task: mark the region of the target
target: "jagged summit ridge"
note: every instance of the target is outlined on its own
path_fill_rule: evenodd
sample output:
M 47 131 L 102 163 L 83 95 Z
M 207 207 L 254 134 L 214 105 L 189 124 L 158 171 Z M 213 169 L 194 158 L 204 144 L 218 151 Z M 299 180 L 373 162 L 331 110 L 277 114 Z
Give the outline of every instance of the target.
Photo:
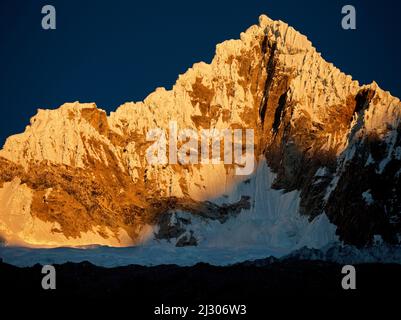
M 172 89 L 158 88 L 142 102 L 127 102 L 109 115 L 92 103 L 67 103 L 54 110 L 40 110 L 23 133 L 9 137 L 1 151 L 0 198 L 4 209 L 0 218 L 0 230 L 24 242 L 37 245 L 86 244 L 103 239 L 107 243 L 126 245 L 152 236 L 151 226 L 163 226 L 165 214 L 173 216 L 179 211 L 190 216 L 173 221 L 164 236 L 181 244 L 202 244 L 202 232 L 191 226 L 191 221 L 209 219 L 226 220 L 210 211 L 217 211 L 234 219 L 239 212 L 251 212 L 255 217 L 264 212 L 272 231 L 284 227 L 282 211 L 288 208 L 275 199 L 276 207 L 266 204 L 273 188 L 299 193 L 287 201 L 293 201 L 291 226 L 298 231 L 298 236 L 287 242 L 296 245 L 302 238 L 304 220 L 321 221 L 324 214 L 336 225 L 341 240 L 357 244 L 367 244 L 377 233 L 391 242 L 395 242 L 400 228 L 397 191 L 399 187 L 398 173 L 400 156 L 400 101 L 378 87 L 376 83 L 363 86 L 323 59 L 307 38 L 283 22 L 272 20 L 262 14 L 257 25 L 253 25 L 240 35 L 240 40 L 228 40 L 216 46 L 216 53 L 211 63 L 197 63 L 178 78 Z M 258 161 L 253 177 L 236 177 L 234 167 L 221 164 L 190 166 L 174 165 L 160 166 L 147 164 L 145 153 L 149 145 L 145 134 L 152 128 L 168 129 L 170 120 L 176 121 L 179 128 L 202 129 L 251 128 L 255 130 L 255 157 Z M 39 221 L 46 223 L 40 235 L 32 226 L 28 232 L 17 231 L 9 218 L 15 212 L 27 226 Z M 377 185 L 390 181 L 392 191 L 384 196 Z M 360 180 L 356 189 L 349 180 L 351 167 Z M 3 204 L 9 203 L 10 195 L 18 192 L 26 196 L 17 197 L 12 208 Z M 373 203 L 365 203 L 367 193 L 371 195 Z M 266 236 L 267 245 L 276 241 L 270 236 Z M 81 241 L 88 232 L 97 235 Z M 394 208 L 389 215 L 386 208 L 391 203 Z M 256 172 L 271 183 L 266 185 Z M 271 182 L 269 170 L 276 174 Z M 265 159 L 270 169 L 263 169 Z M 324 236 L 326 242 L 333 237 Z
M 191 105 L 186 94 L 192 90 L 197 78 L 202 78 L 202 85 L 211 85 L 211 80 L 215 75 L 226 78 L 230 84 L 236 80 L 229 77 L 228 73 L 232 71 L 232 66 L 237 69 L 239 65 L 227 64 L 227 60 L 241 56 L 244 50 L 255 47 L 255 41 L 262 35 L 266 35 L 268 43 L 274 43 L 276 52 L 281 63 L 294 74 L 288 93 L 291 99 L 301 102 L 304 109 L 306 104 L 312 114 L 318 116 L 324 114 L 320 108 L 322 104 L 333 105 L 344 102 L 344 97 L 348 94 L 355 94 L 359 88 L 358 81 L 351 81 L 351 77 L 343 73 L 332 65 L 323 60 L 307 38 L 282 21 L 274 21 L 262 14 L 259 18 L 259 25 L 253 25 L 245 32 L 241 33 L 241 40 L 230 40 L 217 45 L 215 57 L 210 65 L 201 62 L 196 64 L 184 74 L 180 75 L 171 92 L 159 87 L 142 102 L 124 104 L 109 116 L 107 120 L 111 129 L 123 135 L 120 122 L 129 117 L 129 128 L 136 129 L 147 126 L 153 121 L 158 125 L 164 125 L 170 118 L 175 118 L 185 126 L 191 125 L 191 117 L 199 111 Z M 31 139 L 30 133 L 34 131 L 49 136 L 49 132 L 44 131 L 40 125 L 33 125 L 36 121 L 43 124 L 50 122 L 57 118 L 64 120 L 56 125 L 62 127 L 69 124 L 63 118 L 69 119 L 84 109 L 97 107 L 94 103 L 87 103 L 81 104 L 76 102 L 63 104 L 58 110 L 39 110 L 38 114 L 31 119 L 31 126 L 27 126 L 26 134 L 27 138 L 17 135 L 10 137 L 0 154 L 12 161 L 26 150 L 21 150 L 21 145 L 25 145 L 28 150 L 27 141 Z M 221 96 L 216 96 L 214 100 L 232 108 L 233 114 L 230 120 L 241 121 L 234 104 L 240 102 L 239 107 L 243 107 L 246 102 L 252 102 L 252 98 L 234 82 L 236 93 L 235 100 L 229 101 L 227 97 L 227 89 L 220 92 Z M 66 158 L 56 159 L 50 155 L 30 154 L 24 160 L 18 157 L 17 163 L 25 163 L 30 160 L 50 160 L 66 164 L 71 164 Z M 321 95 L 307 95 L 312 90 L 327 90 L 321 83 L 322 78 L 333 86 L 333 92 L 325 92 L 327 96 Z M 224 123 L 216 123 L 215 126 L 224 125 Z M 104 113 L 99 108 L 99 114 Z M 68 148 L 72 153 L 74 148 Z M 15 149 L 20 150 L 15 155 Z M 86 131 L 93 131 L 91 127 Z M 312 83 L 314 77 L 316 82 Z M 77 132 L 75 128 L 71 131 Z

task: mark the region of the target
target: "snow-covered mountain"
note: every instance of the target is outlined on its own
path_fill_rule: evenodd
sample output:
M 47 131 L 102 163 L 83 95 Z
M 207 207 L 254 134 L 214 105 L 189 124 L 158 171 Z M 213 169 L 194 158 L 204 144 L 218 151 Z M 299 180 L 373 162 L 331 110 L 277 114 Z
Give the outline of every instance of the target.
M 169 243 L 176 246 L 219 247 L 264 247 L 286 253 L 304 246 L 320 248 L 335 240 L 358 246 L 369 245 L 377 236 L 391 244 L 400 242 L 401 224 L 400 174 L 401 170 L 401 102 L 374 83 L 362 86 L 322 58 L 307 38 L 283 22 L 272 20 L 262 14 L 258 23 L 242 33 L 239 40 L 229 40 L 217 45 L 215 57 L 210 64 L 198 63 L 180 76 L 171 91 L 159 87 L 142 102 L 127 102 L 109 115 L 92 103 L 67 103 L 54 110 L 40 110 L 23 133 L 9 137 L 0 153 L 0 233 L 6 244 L 43 247 L 99 244 L 113 246 L 126 246 L 144 243 Z M 152 143 L 147 140 L 147 133 L 156 127 L 168 132 L 172 121 L 176 122 L 178 129 L 253 129 L 255 169 L 250 175 L 236 175 L 240 165 L 219 163 L 200 164 L 150 164 L 145 154 Z

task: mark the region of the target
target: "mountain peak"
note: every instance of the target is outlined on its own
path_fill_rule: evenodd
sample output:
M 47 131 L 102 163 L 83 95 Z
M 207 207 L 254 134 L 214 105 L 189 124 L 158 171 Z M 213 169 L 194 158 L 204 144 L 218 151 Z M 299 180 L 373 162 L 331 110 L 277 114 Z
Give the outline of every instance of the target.
M 202 245 L 202 241 L 208 238 L 208 223 L 212 224 L 226 236 L 233 226 L 243 238 L 222 239 L 229 242 L 254 241 L 246 237 L 253 230 L 264 245 L 280 245 L 275 241 L 282 238 L 291 249 L 301 244 L 323 245 L 337 236 L 348 243 L 363 245 L 372 241 L 374 235 L 381 235 L 385 241 L 394 242 L 401 228 L 398 209 L 400 189 L 399 178 L 400 144 L 400 101 L 374 84 L 363 86 L 322 58 L 307 38 L 285 23 L 261 15 L 258 24 L 251 26 L 236 40 L 228 40 L 216 46 L 216 53 L 211 63 L 196 63 L 178 78 L 172 89 L 158 88 L 142 102 L 126 102 L 109 115 L 92 103 L 67 103 L 55 110 L 39 110 L 24 133 L 8 138 L 0 154 L 1 165 L 0 170 L 0 231 L 9 242 L 17 241 L 31 245 L 69 245 L 98 243 L 116 245 L 135 244 L 150 238 L 174 240 L 177 245 Z M 255 171 L 247 176 L 237 176 L 238 163 L 181 164 L 150 164 L 146 157 L 150 144 L 148 133 L 153 129 L 161 130 L 169 142 L 171 121 L 181 130 L 194 131 L 199 150 L 202 130 L 253 130 Z M 255 221 L 261 221 L 264 229 L 256 231 L 251 228 Z M 13 215 L 19 216 L 18 223 L 13 222 Z M 364 200 L 369 192 L 370 204 Z M 384 184 L 388 193 L 382 194 Z

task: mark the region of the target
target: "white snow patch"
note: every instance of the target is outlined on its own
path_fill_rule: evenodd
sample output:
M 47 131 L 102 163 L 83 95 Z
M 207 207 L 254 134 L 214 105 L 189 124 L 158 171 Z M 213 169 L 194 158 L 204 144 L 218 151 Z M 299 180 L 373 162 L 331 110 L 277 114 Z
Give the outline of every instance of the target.
M 394 158 L 398 160 L 401 160 L 401 147 L 399 146 L 395 149 L 394 154 Z
M 369 156 L 365 164 L 365 167 L 371 164 L 374 164 L 375 162 L 371 154 L 369 154 Z
M 327 171 L 328 171 L 326 167 L 319 167 L 319 168 L 316 172 L 314 176 L 317 177 L 323 177 L 327 175 Z
M 373 196 L 371 195 L 370 190 L 370 189 L 362 193 L 362 197 L 368 205 L 372 205 L 374 202 Z
M 281 190 L 275 190 L 270 188 L 276 176 L 272 173 L 263 158 L 260 162 L 255 174 L 247 181 L 236 186 L 228 196 L 212 200 L 216 203 L 233 203 L 240 200 L 242 196 L 250 196 L 251 206 L 250 210 L 244 210 L 237 216 L 231 218 L 222 224 L 216 220 L 208 220 L 177 210 L 173 219 L 180 217 L 192 221 L 187 230 L 193 230 L 193 234 L 198 240 L 198 247 L 215 248 L 240 247 L 257 247 L 274 249 L 273 251 L 287 252 L 304 245 L 309 245 L 313 247 L 321 247 L 332 241 L 336 240 L 334 225 L 330 224 L 325 213 L 317 217 L 310 223 L 307 217 L 299 215 L 299 190 L 285 193 Z
M 327 188 L 326 191 L 324 198 L 324 201 L 326 201 L 328 200 L 330 196 L 332 191 L 334 191 L 337 186 L 338 182 L 340 178 L 338 175 L 335 175 L 334 177 Z

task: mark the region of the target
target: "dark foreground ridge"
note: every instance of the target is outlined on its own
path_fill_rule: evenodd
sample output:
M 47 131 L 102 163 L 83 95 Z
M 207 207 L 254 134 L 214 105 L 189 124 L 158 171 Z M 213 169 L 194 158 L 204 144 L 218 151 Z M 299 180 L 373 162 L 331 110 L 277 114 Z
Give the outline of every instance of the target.
M 257 301 L 261 298 L 290 296 L 300 298 L 316 296 L 337 297 L 349 297 L 385 295 L 401 287 L 401 264 L 355 264 L 357 290 L 342 290 L 341 281 L 344 275 L 341 273 L 342 265 L 330 262 L 299 260 L 272 261 L 265 264 L 248 262 L 224 267 L 200 263 L 190 267 L 182 267 L 174 265 L 162 265 L 150 267 L 134 265 L 112 268 L 99 267 L 87 262 L 55 265 L 57 284 L 56 290 L 42 290 L 41 281 L 44 276 L 41 272 L 42 266 L 38 264 L 32 267 L 20 268 L 5 263 L 0 261 L 0 280 L 2 292 L 6 292 L 9 299 L 34 298 L 64 298 L 101 299 L 128 298 L 133 301 L 144 301 L 153 305 L 170 303 L 189 304 L 236 303 L 245 304 Z
M 76 314 L 77 310 L 86 310 L 89 314 L 109 312 L 113 313 L 132 314 L 132 319 L 267 319 L 275 310 L 282 316 L 306 314 L 309 318 L 312 314 L 322 316 L 321 310 L 330 310 L 330 314 L 337 314 L 341 317 L 345 313 L 349 314 L 351 308 L 357 315 L 363 310 L 368 311 L 373 307 L 381 312 L 392 306 L 396 309 L 401 283 L 401 264 L 362 264 L 354 265 L 356 269 L 356 290 L 344 290 L 341 285 L 342 275 L 342 265 L 330 262 L 303 260 L 266 261 L 248 262 L 226 267 L 220 267 L 202 263 L 189 267 L 182 267 L 175 265 L 162 265 L 150 267 L 135 265 L 113 268 L 98 267 L 88 262 L 54 265 L 56 269 L 56 290 L 43 290 L 41 286 L 42 279 L 45 275 L 41 274 L 42 266 L 38 264 L 32 267 L 20 268 L 4 263 L 0 261 L 0 281 L 4 307 L 16 301 L 21 305 L 30 304 L 34 307 L 25 309 L 31 314 L 39 305 Z M 217 305 L 246 306 L 246 315 L 204 315 L 198 314 L 205 305 L 213 307 Z M 163 306 L 186 306 L 190 311 L 185 318 L 175 315 L 155 315 L 155 309 Z

